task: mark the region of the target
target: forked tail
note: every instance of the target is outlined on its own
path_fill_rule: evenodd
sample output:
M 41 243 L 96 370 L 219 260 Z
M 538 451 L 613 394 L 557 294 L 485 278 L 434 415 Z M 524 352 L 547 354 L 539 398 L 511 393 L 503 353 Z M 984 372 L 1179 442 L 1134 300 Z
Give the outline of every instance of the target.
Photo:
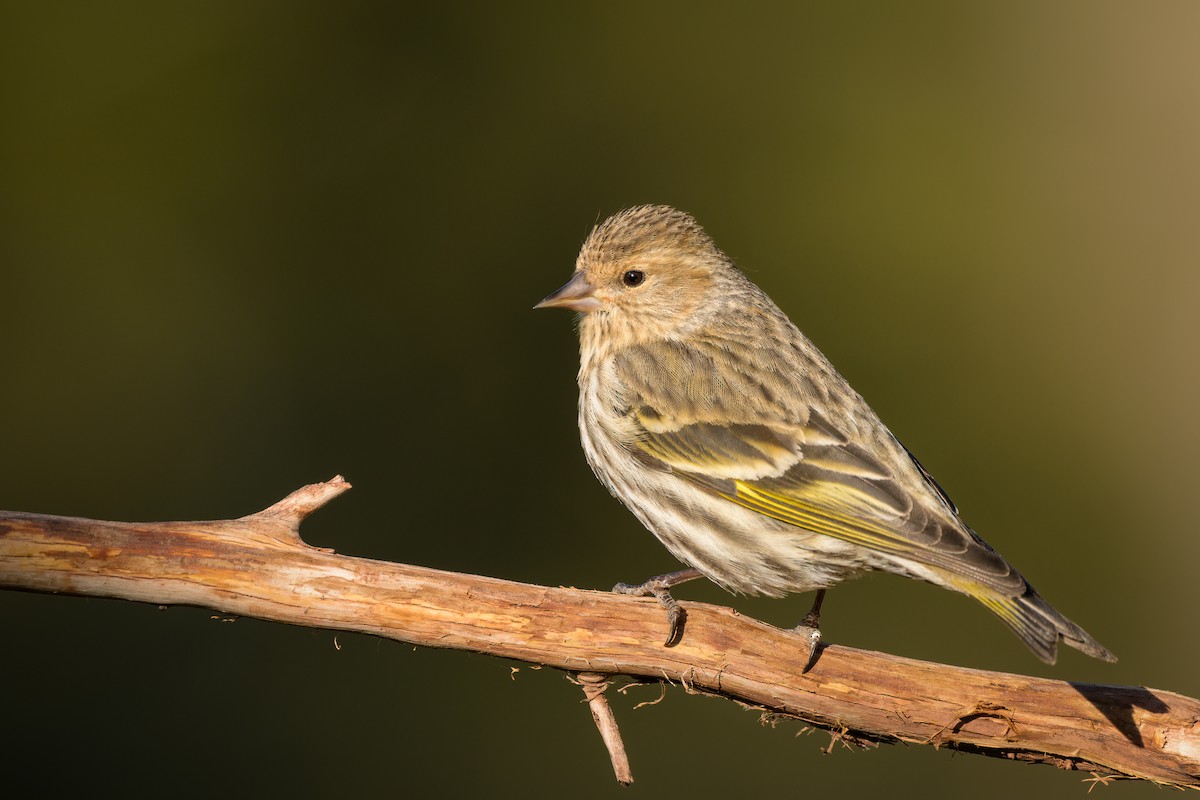
M 968 592 L 992 611 L 1011 628 L 1016 635 L 1043 661 L 1049 664 L 1056 663 L 1058 639 L 1090 656 L 1109 662 L 1116 662 L 1116 657 L 1084 630 L 1051 607 L 1032 587 L 1028 587 L 1024 595 L 1017 597 L 1004 597 L 984 588 Z

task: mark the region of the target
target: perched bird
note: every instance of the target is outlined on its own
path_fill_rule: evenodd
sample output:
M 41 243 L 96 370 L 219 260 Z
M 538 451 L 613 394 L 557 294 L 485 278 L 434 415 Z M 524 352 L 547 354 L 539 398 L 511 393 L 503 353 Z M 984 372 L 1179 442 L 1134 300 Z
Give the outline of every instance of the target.
M 773 596 L 819 590 L 805 624 L 810 631 L 810 661 L 817 650 L 820 603 L 827 587 L 875 569 L 925 581 L 971 596 L 995 613 L 1043 662 L 1054 663 L 1059 639 L 1096 658 L 1113 662 L 1114 656 L 1081 628 L 1053 609 L 1012 566 L 965 524 L 946 494 L 829 362 L 762 290 L 749 280 L 691 216 L 665 205 L 628 208 L 596 226 L 583 245 L 570 281 L 536 305 L 580 311 L 579 427 L 586 458 L 599 479 L 688 569 L 655 578 L 639 586 L 618 585 L 617 591 L 656 596 L 672 613 L 668 646 L 679 636 L 679 610 L 669 587 L 703 575 L 731 592 Z

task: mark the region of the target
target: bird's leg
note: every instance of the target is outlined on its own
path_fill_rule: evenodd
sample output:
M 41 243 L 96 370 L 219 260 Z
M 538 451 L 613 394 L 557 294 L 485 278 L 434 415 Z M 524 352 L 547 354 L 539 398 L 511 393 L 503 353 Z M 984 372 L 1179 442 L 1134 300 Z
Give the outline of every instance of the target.
M 812 666 L 815 661 L 821 639 L 819 624 L 821 607 L 826 593 L 826 589 L 819 589 L 816 593 L 812 607 L 802 620 L 796 631 L 807 636 L 809 647 L 809 652 L 807 661 L 802 672 L 807 672 Z
M 636 585 L 620 583 L 613 587 L 613 592 L 637 596 L 654 596 L 667 611 L 669 630 L 664 646 L 669 647 L 676 645 L 682 634 L 682 629 L 687 613 L 671 595 L 669 590 L 676 585 L 702 577 L 702 572 L 693 568 L 686 569 L 653 577 L 641 584 Z

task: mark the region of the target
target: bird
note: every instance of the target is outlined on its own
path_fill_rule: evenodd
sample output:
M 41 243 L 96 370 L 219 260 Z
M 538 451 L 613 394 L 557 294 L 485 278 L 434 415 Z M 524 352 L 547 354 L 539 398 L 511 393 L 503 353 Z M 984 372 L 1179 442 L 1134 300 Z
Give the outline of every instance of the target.
M 813 607 L 797 629 L 809 633 L 808 670 L 819 651 L 821 606 L 827 588 L 868 572 L 881 571 L 927 582 L 975 598 L 1004 622 L 1042 662 L 1055 663 L 1059 640 L 1095 658 L 1114 662 L 1116 657 L 1084 630 L 1054 609 L 1013 566 L 964 523 L 948 494 L 784 312 L 721 251 L 692 215 L 662 204 L 627 208 L 595 225 L 582 245 L 569 281 L 534 307 L 575 310 L 580 347 L 578 423 L 583 452 L 596 477 L 686 568 L 635 585 L 618 583 L 615 592 L 656 597 L 670 613 L 667 647 L 678 642 L 684 613 L 669 589 L 702 576 L 735 594 L 775 596 L 816 591 Z

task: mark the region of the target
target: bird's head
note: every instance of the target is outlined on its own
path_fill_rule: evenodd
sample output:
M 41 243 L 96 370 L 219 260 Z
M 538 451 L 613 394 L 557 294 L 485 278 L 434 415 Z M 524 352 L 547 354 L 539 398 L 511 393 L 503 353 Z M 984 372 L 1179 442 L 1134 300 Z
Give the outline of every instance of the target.
M 737 282 L 741 275 L 692 216 L 668 206 L 648 205 L 628 209 L 612 216 L 594 228 L 581 249 L 573 276 L 565 285 L 541 301 L 535 308 L 562 307 L 582 313 L 581 332 L 602 331 L 607 345 L 617 347 L 678 335 L 694 324 L 724 287 Z

